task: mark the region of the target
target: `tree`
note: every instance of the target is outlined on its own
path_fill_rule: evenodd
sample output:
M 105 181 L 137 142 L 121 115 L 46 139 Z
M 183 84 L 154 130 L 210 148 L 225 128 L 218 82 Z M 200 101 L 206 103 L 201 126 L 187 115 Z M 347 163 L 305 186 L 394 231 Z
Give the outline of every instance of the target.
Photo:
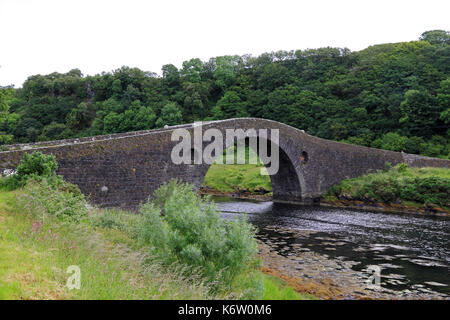
M 180 78 L 180 74 L 177 68 L 172 64 L 167 64 L 162 66 L 163 83 L 165 88 L 168 92 L 169 94 L 173 94 L 179 87 Z
M 121 115 L 117 114 L 116 112 L 112 111 L 108 115 L 107 114 L 103 120 L 104 129 L 103 130 L 103 134 L 108 134 L 115 133 L 119 132 L 119 127 L 122 119 Z
M 9 114 L 10 105 L 9 107 L 9 102 L 15 91 L 11 88 L 0 88 L 0 144 L 7 144 L 11 143 L 13 139 L 13 134 L 8 134 L 6 131 L 2 131 L 3 128 L 8 131 L 13 128 L 13 124 L 14 126 L 17 121 L 17 114 Z
M 402 116 L 399 121 L 405 128 L 409 129 L 409 133 L 423 132 L 421 133 L 431 135 L 433 125 L 439 117 L 439 110 L 435 104 L 432 97 L 428 93 L 427 91 L 409 90 L 404 94 L 404 99 L 400 105 L 401 114 Z
M 139 100 L 133 102 L 132 106 L 121 115 L 121 119 L 119 127 L 119 132 L 124 132 L 136 130 L 141 130 L 150 129 L 154 127 L 155 123 L 156 115 L 151 107 L 146 107 L 142 106 Z
M 71 129 L 74 130 L 78 131 L 84 129 L 82 128 L 86 128 L 90 120 L 87 104 L 84 102 L 82 102 L 66 116 L 66 126 Z
M 169 102 L 162 108 L 160 116 L 157 121 L 156 123 L 156 127 L 162 127 L 166 125 L 170 126 L 173 125 L 180 124 L 182 121 L 182 115 L 181 110 L 177 104 L 173 102 Z
M 441 86 L 438 92 L 437 99 L 438 103 L 441 107 L 443 110 L 440 114 L 440 118 L 444 123 L 449 124 L 450 122 L 450 78 L 446 78 L 448 79 L 442 81 Z
M 183 85 L 184 97 L 185 95 L 183 106 L 185 111 L 189 116 L 189 120 L 201 120 L 206 117 L 209 112 L 208 107 L 208 99 L 209 87 L 207 83 L 199 83 L 185 82 Z
M 431 44 L 450 44 L 450 32 L 442 30 L 433 30 L 431 31 L 427 31 L 423 33 L 422 34 L 419 39 L 423 41 L 427 41 Z
M 149 106 L 147 107 L 141 106 L 137 111 L 135 114 L 134 127 L 135 130 L 140 130 L 151 129 L 155 127 L 156 114 L 155 113 L 153 109 Z
M 52 123 L 44 127 L 41 134 L 38 139 L 41 141 L 51 140 L 55 140 L 67 138 L 68 136 L 63 133 L 67 133 L 65 124 L 61 124 L 56 122 L 52 122 Z
M 247 117 L 248 115 L 245 102 L 243 102 L 236 92 L 232 91 L 227 91 L 222 98 L 218 101 L 216 105 L 213 109 L 213 115 L 214 119 L 223 119 L 239 117 Z
M 213 74 L 217 87 L 218 86 L 223 90 L 229 87 L 235 82 L 236 78 L 236 73 L 235 69 L 240 60 L 240 56 L 222 56 L 215 59 L 216 68 Z
M 194 58 L 187 61 L 184 61 L 182 65 L 181 75 L 184 79 L 185 81 L 194 82 L 192 83 L 199 82 L 200 82 L 201 78 L 201 73 L 203 68 L 203 64 L 201 60 L 197 58 Z
M 384 134 L 381 138 L 374 142 L 373 147 L 377 147 L 388 150 L 397 151 L 403 151 L 407 148 L 406 147 L 408 140 L 408 138 L 392 132 L 391 132 Z

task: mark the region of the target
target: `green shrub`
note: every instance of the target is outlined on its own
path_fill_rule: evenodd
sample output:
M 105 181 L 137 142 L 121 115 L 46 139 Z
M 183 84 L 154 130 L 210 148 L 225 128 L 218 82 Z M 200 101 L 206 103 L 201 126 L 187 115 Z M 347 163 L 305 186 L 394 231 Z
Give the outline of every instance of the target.
M 359 194 L 365 195 L 365 198 L 374 199 L 378 199 L 384 202 L 389 203 L 394 201 L 398 198 L 399 194 L 398 190 L 398 186 L 395 180 L 391 178 L 386 178 L 382 175 L 363 185 Z
M 48 178 L 50 182 L 56 182 L 56 180 L 62 181 L 60 180 L 62 179 L 56 176 L 56 171 L 58 166 L 54 156 L 52 155 L 46 155 L 40 152 L 34 152 L 30 154 L 25 153 L 17 168 L 17 172 L 14 174 L 2 179 L 0 183 L 0 187 L 11 190 L 24 186 L 29 179 L 39 181 L 43 178 Z
M 255 267 L 255 255 L 257 251 L 254 228 L 243 219 L 235 219 L 231 221 L 226 221 L 222 219 L 214 203 L 207 198 L 203 199 L 194 191 L 192 185 L 181 183 L 173 180 L 159 188 L 154 194 L 154 200 L 141 206 L 140 211 L 144 218 L 140 231 L 141 239 L 154 248 L 154 253 L 167 265 L 179 261 L 193 268 L 199 268 L 203 277 L 220 285 L 231 285 L 236 276 L 249 269 Z
M 54 156 L 52 155 L 46 155 L 40 152 L 36 152 L 30 153 L 32 154 L 25 153 L 23 158 L 21 162 L 17 168 L 17 176 L 25 178 L 31 176 L 49 177 L 55 175 L 58 166 Z
M 403 173 L 405 173 L 407 171 L 408 167 L 409 166 L 405 163 L 400 163 L 400 164 L 396 166 L 396 167 L 398 171 L 398 172 Z

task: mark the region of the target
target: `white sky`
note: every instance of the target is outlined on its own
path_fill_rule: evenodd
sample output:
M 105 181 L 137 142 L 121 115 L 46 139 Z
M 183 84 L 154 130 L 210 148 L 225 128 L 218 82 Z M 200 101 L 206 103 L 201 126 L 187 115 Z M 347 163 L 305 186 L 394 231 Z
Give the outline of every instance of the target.
M 416 40 L 423 31 L 437 29 L 450 30 L 450 1 L 440 0 L 383 0 L 369 1 L 337 0 L 333 1 L 317 0 L 302 1 L 284 0 L 179 0 L 140 0 L 113 1 L 108 0 L 0 0 L 0 86 L 12 84 L 19 88 L 29 75 L 65 72 L 78 67 L 86 76 L 118 68 L 123 65 L 160 73 L 162 65 L 170 63 L 180 67 L 183 61 L 197 57 L 205 61 L 211 57 L 232 54 L 258 54 L 269 51 L 315 48 L 328 46 L 347 47 L 353 50 L 359 50 L 373 44 Z

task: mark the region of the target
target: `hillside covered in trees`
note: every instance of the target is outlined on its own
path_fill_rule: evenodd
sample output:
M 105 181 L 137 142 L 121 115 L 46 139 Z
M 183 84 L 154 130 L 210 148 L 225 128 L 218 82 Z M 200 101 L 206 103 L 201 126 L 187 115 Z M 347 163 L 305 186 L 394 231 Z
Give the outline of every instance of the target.
M 225 56 L 212 58 L 205 62 L 195 58 L 184 62 L 181 69 L 169 64 L 162 66 L 162 76 L 135 68 L 125 67 L 93 76 L 84 76 L 78 68 L 63 74 L 57 73 L 30 76 L 20 88 L 0 87 L 0 144 L 6 144 L 61 139 L 155 128 L 194 121 L 240 117 L 258 117 L 276 120 L 304 130 L 308 133 L 323 138 L 397 151 L 449 158 L 450 142 L 450 32 L 436 30 L 422 33 L 418 41 L 375 45 L 354 53 L 344 48 L 326 48 L 265 53 L 257 57 L 247 56 Z

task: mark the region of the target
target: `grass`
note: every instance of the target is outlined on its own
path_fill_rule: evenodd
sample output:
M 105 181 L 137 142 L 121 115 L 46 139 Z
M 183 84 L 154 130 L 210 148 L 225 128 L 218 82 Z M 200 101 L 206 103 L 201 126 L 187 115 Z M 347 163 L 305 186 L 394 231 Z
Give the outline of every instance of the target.
M 27 219 L 22 215 L 12 215 L 11 210 L 12 206 L 15 201 L 15 196 L 16 192 L 0 192 L 0 257 L 0 299 L 56 299 L 65 298 L 69 295 L 64 290 L 61 284 L 56 281 L 56 273 L 51 277 L 52 269 L 51 259 L 47 259 L 52 255 L 51 251 L 42 252 L 34 245 L 28 241 L 24 241 L 24 233 L 28 226 Z
M 246 296 L 244 284 L 250 283 L 254 277 L 263 277 L 264 289 L 263 299 L 310 299 L 311 296 L 299 294 L 282 280 L 261 273 L 245 275 L 231 291 L 212 294 L 208 283 L 201 278 L 181 276 L 183 265 L 176 266 L 170 271 L 146 254 L 147 250 L 138 244 L 127 229 L 135 223 L 139 223 L 139 216 L 118 210 L 110 210 L 90 209 L 89 222 L 69 223 L 40 212 L 39 207 L 32 205 L 28 195 L 22 190 L 0 192 L 0 299 L 228 299 L 242 298 Z M 81 289 L 68 290 L 66 284 L 68 277 L 67 268 L 72 265 L 79 266 L 81 271 Z M 103 216 L 114 217 L 109 221 L 101 221 Z
M 265 292 L 263 300 L 316 300 L 317 298 L 311 295 L 299 293 L 295 291 L 293 287 L 289 286 L 286 281 L 277 277 L 265 274 L 264 277 L 264 282 Z
M 221 158 L 217 159 L 215 163 L 211 165 L 204 179 L 203 185 L 218 191 L 225 192 L 235 192 L 241 190 L 245 190 L 253 192 L 263 189 L 267 191 L 272 191 L 272 187 L 269 175 L 262 175 L 260 171 L 267 171 L 263 164 L 259 161 L 255 164 L 248 164 L 249 154 L 255 155 L 253 150 L 246 148 L 246 164 L 223 164 L 225 161 Z M 231 149 L 226 152 L 233 152 Z M 234 156 L 237 157 L 237 151 Z
M 2 191 L 0 195 L 0 274 L 0 299 L 208 299 L 219 298 L 209 293 L 209 288 L 199 279 L 187 279 L 162 269 L 157 262 L 143 265 L 143 260 L 147 258 L 142 250 L 134 250 L 126 245 L 132 241 L 122 232 L 118 230 L 95 228 L 83 225 L 66 224 L 45 216 L 42 227 L 33 232 L 34 226 L 43 220 L 37 220 L 25 210 L 19 210 L 16 198 L 24 195 L 19 191 L 9 192 Z M 70 290 L 65 286 L 69 275 L 65 272 L 70 265 L 78 265 L 81 270 L 81 288 Z M 57 235 L 50 238 L 48 234 Z
M 344 180 L 332 188 L 324 197 L 326 200 L 333 201 L 339 198 L 344 198 L 349 200 L 372 201 L 377 201 L 389 204 L 394 202 L 413 207 L 422 207 L 426 205 L 440 206 L 446 210 L 450 205 L 450 170 L 446 168 L 410 168 L 405 164 L 400 164 L 395 167 L 361 176 L 356 178 Z
M 208 171 L 202 185 L 223 192 L 235 192 L 239 190 L 248 190 L 252 192 L 262 189 L 272 192 L 272 188 L 269 176 L 264 176 L 260 174 L 261 169 L 265 171 L 265 168 L 254 164 L 232 165 L 213 164 Z

